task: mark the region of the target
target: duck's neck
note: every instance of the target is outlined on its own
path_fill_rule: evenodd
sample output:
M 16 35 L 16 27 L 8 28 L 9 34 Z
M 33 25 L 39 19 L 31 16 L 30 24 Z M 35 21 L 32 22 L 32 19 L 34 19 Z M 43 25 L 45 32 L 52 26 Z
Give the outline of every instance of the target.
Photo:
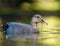
M 33 28 L 37 29 L 37 23 L 33 22 L 31 23 Z

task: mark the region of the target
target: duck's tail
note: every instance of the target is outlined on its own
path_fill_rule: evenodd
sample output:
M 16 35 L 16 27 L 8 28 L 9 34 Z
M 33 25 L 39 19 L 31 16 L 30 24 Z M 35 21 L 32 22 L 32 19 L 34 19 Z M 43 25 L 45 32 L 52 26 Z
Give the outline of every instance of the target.
M 9 26 L 7 25 L 9 24 L 0 24 L 0 26 L 1 26 L 3 31 L 5 35 L 7 34 L 7 30 Z
M 3 27 L 3 24 L 0 24 L 1 27 Z

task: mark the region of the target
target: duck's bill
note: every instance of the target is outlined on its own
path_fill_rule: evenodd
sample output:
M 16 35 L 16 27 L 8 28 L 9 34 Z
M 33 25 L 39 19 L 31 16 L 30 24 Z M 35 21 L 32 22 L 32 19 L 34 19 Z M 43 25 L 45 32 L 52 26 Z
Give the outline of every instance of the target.
M 45 23 L 47 25 L 49 24 L 46 22 L 42 22 Z
M 44 23 L 48 25 L 48 23 L 43 20 L 42 19 L 42 23 Z

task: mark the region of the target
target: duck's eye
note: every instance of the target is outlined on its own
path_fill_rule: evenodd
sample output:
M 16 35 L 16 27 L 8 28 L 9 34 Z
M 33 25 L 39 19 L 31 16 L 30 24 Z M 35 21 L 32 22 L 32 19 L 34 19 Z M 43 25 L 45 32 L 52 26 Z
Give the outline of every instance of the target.
M 39 18 L 38 15 L 37 18 Z

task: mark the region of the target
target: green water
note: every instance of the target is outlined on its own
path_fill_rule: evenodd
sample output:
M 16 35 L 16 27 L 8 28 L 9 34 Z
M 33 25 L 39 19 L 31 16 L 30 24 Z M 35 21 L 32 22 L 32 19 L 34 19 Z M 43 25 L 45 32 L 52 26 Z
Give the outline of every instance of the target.
M 35 45 L 32 44 L 32 39 L 28 39 L 20 37 L 18 38 L 13 39 L 15 40 L 6 40 L 1 30 L 0 33 L 0 46 L 60 46 L 60 18 L 53 17 L 49 17 L 44 19 L 48 22 L 49 25 L 45 25 L 45 24 L 38 26 L 39 31 L 40 29 L 40 33 L 37 37 L 37 40 Z M 39 25 L 39 24 L 38 23 L 38 25 Z M 16 41 L 16 39 L 17 39 L 17 40 Z
M 59 32 L 50 33 L 48 32 L 41 32 L 41 34 L 37 37 L 36 46 L 54 46 L 52 45 L 56 46 L 60 46 L 60 36 Z M 32 41 L 32 39 L 19 38 L 17 40 L 13 39 L 15 40 L 6 40 L 0 32 L 0 46 L 33 46 Z

